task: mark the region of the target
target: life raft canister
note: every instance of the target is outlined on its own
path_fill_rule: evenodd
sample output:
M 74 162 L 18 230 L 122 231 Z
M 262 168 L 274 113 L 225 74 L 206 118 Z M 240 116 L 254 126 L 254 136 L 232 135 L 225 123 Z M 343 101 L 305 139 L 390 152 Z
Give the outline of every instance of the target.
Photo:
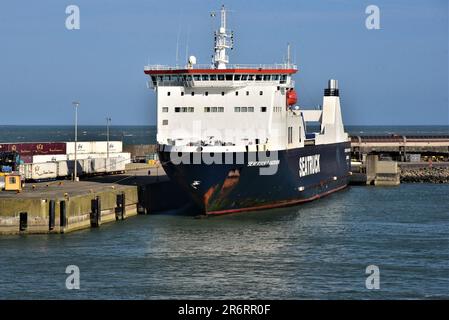
M 297 103 L 297 95 L 296 91 L 292 88 L 290 88 L 287 92 L 286 97 L 288 107 L 289 106 L 291 106 Z

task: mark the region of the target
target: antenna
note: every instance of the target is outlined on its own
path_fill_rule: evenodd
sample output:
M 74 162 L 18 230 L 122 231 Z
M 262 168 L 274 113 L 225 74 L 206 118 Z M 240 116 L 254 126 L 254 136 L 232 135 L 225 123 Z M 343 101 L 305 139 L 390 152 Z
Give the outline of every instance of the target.
M 290 50 L 290 43 L 288 43 L 287 46 L 287 66 L 289 67 L 291 63 Z
M 178 31 L 176 45 L 176 67 L 178 67 L 179 57 L 179 41 L 181 28 L 179 24 Z
M 187 64 L 188 62 L 188 51 L 189 43 L 190 29 L 190 25 L 187 32 L 186 42 L 185 55 L 185 60 Z
M 226 49 L 233 49 L 233 32 L 227 33 L 226 24 L 226 17 L 227 11 L 223 5 L 220 11 L 220 16 L 221 18 L 219 30 L 214 32 L 214 47 L 215 53 L 213 57 L 213 63 L 217 69 L 226 69 L 226 64 L 229 62 L 228 57 L 226 54 Z M 215 17 L 215 12 L 211 13 L 211 17 Z

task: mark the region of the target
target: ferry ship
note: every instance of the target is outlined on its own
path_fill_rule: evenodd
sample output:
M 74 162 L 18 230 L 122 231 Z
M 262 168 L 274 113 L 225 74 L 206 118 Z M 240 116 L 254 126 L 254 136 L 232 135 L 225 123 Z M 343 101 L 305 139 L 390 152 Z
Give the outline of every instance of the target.
M 226 28 L 227 12 L 223 5 L 220 11 L 220 27 L 214 34 L 214 52 L 211 63 L 205 65 L 197 64 L 195 56 L 190 56 L 185 67 L 157 65 L 146 65 L 143 71 L 150 77 L 149 84 L 156 92 L 158 153 L 162 165 L 169 178 L 189 193 L 194 201 L 209 215 L 266 209 L 294 205 L 314 200 L 347 187 L 350 171 L 350 141 L 343 125 L 340 105 L 338 81 L 330 79 L 324 93 L 323 102 L 319 110 L 303 108 L 297 105 L 297 96 L 294 86 L 293 76 L 299 69 L 289 60 L 290 53 L 284 63 L 271 65 L 230 65 L 227 51 L 234 46 L 234 34 Z M 308 132 L 307 125 L 320 124 L 316 132 Z

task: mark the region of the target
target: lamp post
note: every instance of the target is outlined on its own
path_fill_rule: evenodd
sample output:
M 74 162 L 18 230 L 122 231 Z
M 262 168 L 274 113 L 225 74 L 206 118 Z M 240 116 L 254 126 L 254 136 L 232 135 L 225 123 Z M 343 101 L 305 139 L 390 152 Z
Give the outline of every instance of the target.
M 107 158 L 109 158 L 109 126 L 111 122 L 111 118 L 110 117 L 106 117 L 107 127 Z
M 75 151 L 74 156 L 74 172 L 73 181 L 78 181 L 77 172 L 77 134 L 78 116 L 78 108 L 80 104 L 78 101 L 73 101 L 72 104 L 75 108 L 75 140 L 74 147 Z

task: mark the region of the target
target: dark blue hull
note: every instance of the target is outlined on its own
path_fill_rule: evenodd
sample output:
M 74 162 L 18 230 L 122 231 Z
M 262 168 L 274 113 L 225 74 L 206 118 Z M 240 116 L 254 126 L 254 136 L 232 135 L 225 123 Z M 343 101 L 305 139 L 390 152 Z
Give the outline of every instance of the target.
M 348 185 L 350 166 L 350 142 L 333 144 L 308 146 L 301 148 L 278 151 L 278 157 L 279 161 L 275 175 L 260 175 L 260 163 L 254 166 L 255 153 L 241 153 L 244 160 L 242 164 L 197 164 L 171 164 L 169 152 L 160 151 L 159 156 L 162 164 L 169 178 L 185 189 L 197 204 L 201 206 L 206 214 L 220 214 L 243 211 L 247 211 L 271 208 L 293 205 L 313 200 L 344 188 Z M 191 153 L 190 159 L 199 154 Z M 319 164 L 315 163 L 318 158 Z M 222 154 L 224 160 L 225 154 Z

